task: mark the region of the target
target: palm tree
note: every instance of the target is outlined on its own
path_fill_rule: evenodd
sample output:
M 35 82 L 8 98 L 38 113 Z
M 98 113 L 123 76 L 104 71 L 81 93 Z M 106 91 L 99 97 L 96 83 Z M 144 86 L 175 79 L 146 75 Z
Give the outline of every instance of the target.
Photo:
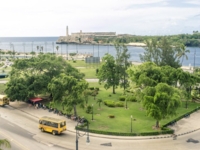
M 40 49 L 40 53 L 44 54 L 43 53 L 43 46 L 41 46 Z
M 99 105 L 99 109 L 101 109 L 101 103 L 104 101 L 102 99 L 98 99 L 97 102 Z
M 0 140 L 0 150 L 4 150 L 2 149 L 1 148 L 1 147 L 10 148 L 11 148 L 11 145 L 9 141 L 5 139 L 1 139 L 3 140 Z
M 185 57 L 187 61 L 188 59 L 188 55 L 187 57 L 186 53 L 190 53 L 190 50 L 186 50 L 186 48 L 184 44 L 181 44 L 178 50 L 177 57 L 178 59 L 182 58 L 181 64 L 182 64 L 184 59 Z
M 59 46 L 56 46 L 57 53 L 58 55 Z
M 39 46 L 37 46 L 37 51 L 39 51 Z
M 32 57 L 37 54 L 33 51 L 29 53 L 33 56 Z

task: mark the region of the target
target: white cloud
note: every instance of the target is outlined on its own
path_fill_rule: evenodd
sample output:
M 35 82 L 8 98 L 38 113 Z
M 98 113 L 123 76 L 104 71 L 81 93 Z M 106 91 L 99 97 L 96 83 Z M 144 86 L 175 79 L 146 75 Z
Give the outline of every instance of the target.
M 105 0 L 98 1 L 86 0 L 83 1 L 79 0 L 68 1 L 70 0 L 59 0 L 55 1 L 43 0 L 17 0 L 19 1 L 11 0 L 7 0 L 0 5 L 0 16 L 1 20 L 0 29 L 0 36 L 56 36 L 65 35 L 65 29 L 68 24 L 70 32 L 79 32 L 79 30 L 88 31 L 114 31 L 118 33 L 142 34 L 158 32 L 164 32 L 163 29 L 172 32 L 176 32 L 178 27 L 180 31 L 185 29 L 181 26 L 184 25 L 190 27 L 192 26 L 191 33 L 196 23 L 196 30 L 198 30 L 198 20 L 191 20 L 190 18 L 200 13 L 200 8 L 196 7 L 171 7 L 173 1 L 171 2 L 167 0 Z M 185 2 L 194 4 L 200 2 L 194 0 Z M 135 7 L 128 7 L 133 6 Z

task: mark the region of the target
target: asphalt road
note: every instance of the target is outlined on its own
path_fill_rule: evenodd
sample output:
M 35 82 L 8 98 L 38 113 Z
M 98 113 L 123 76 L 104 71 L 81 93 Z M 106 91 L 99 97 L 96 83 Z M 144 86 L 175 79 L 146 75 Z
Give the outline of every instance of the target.
M 0 114 L 1 114 L 0 119 L 0 138 L 9 140 L 11 144 L 11 150 L 53 150 L 67 150 L 66 148 L 61 147 L 57 145 L 51 144 L 42 143 L 41 141 L 38 141 L 34 138 L 32 138 L 36 135 L 30 129 L 26 130 L 26 128 L 22 127 L 20 127 L 21 124 L 15 122 L 14 118 L 12 120 L 12 116 L 8 115 L 7 114 L 5 110 L 11 111 L 14 112 L 16 111 L 16 115 L 20 115 L 20 113 L 15 110 L 11 108 L 9 110 L 8 106 L 7 108 L 2 108 L 1 106 L 0 110 Z M 24 119 L 32 124 L 34 122 L 35 122 L 34 125 L 38 124 L 33 120 L 27 116 L 28 117 L 24 117 L 24 116 L 22 112 L 21 112 Z M 23 122 L 25 121 L 21 121 L 22 124 L 26 126 L 27 125 Z M 19 120 L 21 120 L 21 117 L 19 116 Z M 13 115 L 13 117 L 15 117 L 17 116 Z M 6 119 L 8 117 L 11 119 Z M 4 116 L 4 118 L 1 117 L 2 116 Z M 71 149 L 67 149 L 69 150 Z
M 20 110 L 8 106 L 6 107 L 0 107 L 0 116 L 1 114 L 0 122 L 0 133 L 2 133 L 10 140 L 12 145 L 14 145 L 13 150 L 17 149 L 24 150 L 64 150 L 62 149 L 69 150 L 74 150 L 76 146 L 75 145 L 75 141 L 76 137 L 74 132 L 67 131 L 60 136 L 53 136 L 52 134 L 46 133 L 41 132 L 38 128 L 38 117 L 24 112 Z M 118 138 L 110 136 L 109 138 L 105 137 L 101 137 L 90 135 L 90 143 L 88 146 L 86 143 L 86 136 L 80 137 L 78 141 L 79 150 L 100 150 L 104 149 L 117 150 L 134 150 L 132 149 L 141 150 L 187 150 L 189 149 L 194 150 L 198 150 L 200 146 L 198 142 L 200 139 L 200 131 L 198 131 L 188 134 L 180 136 L 175 140 L 172 138 L 148 139 L 140 139 L 132 137 L 129 138 L 125 137 Z M 39 112 L 47 112 L 44 110 L 38 110 L 32 109 L 31 111 L 36 114 Z M 68 125 L 70 123 L 68 119 L 66 119 Z M 186 141 L 189 139 L 190 143 Z M 50 115 L 54 114 L 48 113 Z

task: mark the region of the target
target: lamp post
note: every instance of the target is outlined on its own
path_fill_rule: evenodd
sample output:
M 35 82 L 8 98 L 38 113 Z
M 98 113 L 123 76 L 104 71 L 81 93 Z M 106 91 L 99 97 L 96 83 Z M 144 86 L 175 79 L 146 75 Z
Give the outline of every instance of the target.
M 33 51 L 33 40 L 32 42 L 32 53 Z
M 131 116 L 131 134 L 132 132 L 132 114 Z
M 45 40 L 45 51 L 47 54 L 47 42 Z
M 1 60 L 1 47 L 0 49 L 0 62 Z M 1 41 L 0 43 L 1 45 Z
M 93 103 L 92 106 L 92 121 L 94 119 L 93 116 Z
M 25 59 L 25 43 L 23 43 L 23 45 L 24 57 Z
M 54 55 L 54 42 L 52 42 L 52 47 L 53 53 Z
M 87 136 L 86 143 L 89 144 L 90 143 L 89 134 L 89 124 L 88 120 L 87 120 L 83 118 L 79 121 L 78 122 L 76 128 L 76 150 L 78 150 L 78 141 L 79 137 L 83 137 L 86 133 L 87 131 Z M 78 130 L 77 128 L 78 128 L 79 123 L 83 123 L 86 122 L 87 124 L 87 129 L 85 133 L 81 135 Z

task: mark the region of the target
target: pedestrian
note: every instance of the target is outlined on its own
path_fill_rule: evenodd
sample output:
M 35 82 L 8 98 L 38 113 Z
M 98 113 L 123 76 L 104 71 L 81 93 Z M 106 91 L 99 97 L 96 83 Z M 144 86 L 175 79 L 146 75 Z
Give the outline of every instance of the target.
M 36 103 L 35 108 L 36 109 L 38 109 L 38 103 Z

